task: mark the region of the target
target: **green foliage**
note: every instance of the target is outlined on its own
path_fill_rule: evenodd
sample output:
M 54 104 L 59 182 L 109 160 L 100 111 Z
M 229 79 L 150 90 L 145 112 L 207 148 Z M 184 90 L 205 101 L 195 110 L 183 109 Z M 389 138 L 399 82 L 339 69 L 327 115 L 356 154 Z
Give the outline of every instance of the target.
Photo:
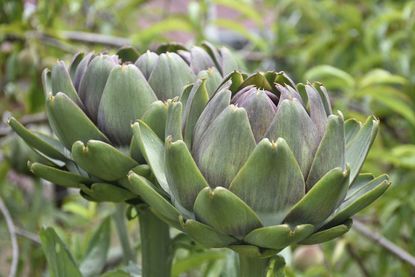
M 334 109 L 342 110 L 346 119 L 352 117 L 362 120 L 372 113 L 380 120 L 379 133 L 362 171 L 378 173 L 389 171 L 393 185 L 382 200 L 366 210 L 359 218 L 414 256 L 415 246 L 411 241 L 415 234 L 415 225 L 411 219 L 415 213 L 415 35 L 415 3 L 411 1 L 374 0 L 362 1 L 318 0 L 268 0 L 264 1 L 238 0 L 189 1 L 189 5 L 174 11 L 174 1 L 159 6 L 143 0 L 100 0 L 16 1 L 0 0 L 0 114 L 10 111 L 18 118 L 43 111 L 44 97 L 41 87 L 41 71 L 55 63 L 58 58 L 68 61 L 74 52 L 115 48 L 130 42 L 140 50 L 177 38 L 192 42 L 200 42 L 207 39 L 217 42 L 232 40 L 240 51 L 239 55 L 248 61 L 248 69 L 275 70 L 286 70 L 298 80 L 320 81 L 328 88 Z M 105 217 L 112 213 L 113 206 L 88 203 L 71 193 L 60 202 L 51 188 L 32 175 L 23 160 L 46 163 L 45 158 L 27 147 L 13 137 L 2 138 L 6 125 L 0 123 L 0 195 L 9 209 L 17 226 L 34 234 L 38 233 L 42 226 L 53 226 L 55 230 L 48 228 L 41 231 L 43 247 L 49 249 L 45 255 L 34 243 L 19 235 L 20 256 L 19 271 L 21 275 L 42 276 L 47 269 L 52 273 L 62 268 L 73 270 L 73 274 L 95 276 L 121 251 L 117 243 L 108 244 L 111 236 L 110 220 Z M 325 262 L 300 269 L 287 257 L 287 276 L 349 276 L 362 274 L 362 268 L 349 250 L 352 249 L 371 276 L 389 276 L 398 272 L 402 276 L 413 276 L 412 268 L 375 244 L 371 243 L 356 232 L 351 231 L 344 238 L 321 245 Z M 175 253 L 173 275 L 200 276 L 236 276 L 235 257 L 230 251 L 207 251 L 177 239 L 179 246 Z M 138 276 L 140 265 L 118 263 L 115 268 L 104 268 L 110 270 L 103 276 Z M 10 244 L 4 222 L 0 220 L 0 255 L 8 258 Z M 133 246 L 137 247 L 137 227 L 133 224 L 127 224 Z M 87 39 L 98 41 L 95 36 L 82 36 L 81 31 L 101 35 L 102 43 L 89 43 Z M 1 274 L 5 274 L 10 261 L 3 263 L 3 257 L 0 261 Z M 32 163 L 31 170 L 42 171 L 37 163 Z M 35 128 L 44 131 L 43 122 L 37 122 Z M 231 11 L 230 16 L 221 14 L 223 10 Z M 92 225 L 99 226 L 94 233 Z

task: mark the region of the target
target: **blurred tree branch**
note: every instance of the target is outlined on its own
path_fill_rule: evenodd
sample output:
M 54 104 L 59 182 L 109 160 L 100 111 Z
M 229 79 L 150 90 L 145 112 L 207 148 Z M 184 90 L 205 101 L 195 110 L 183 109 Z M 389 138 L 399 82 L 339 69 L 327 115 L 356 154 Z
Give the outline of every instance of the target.
M 133 44 L 131 40 L 125 38 L 112 36 L 93 33 L 73 31 L 62 31 L 58 33 L 62 36 L 63 39 L 80 42 L 94 44 L 99 44 L 116 47 L 120 47 Z
M 19 256 L 19 249 L 16 236 L 16 228 L 15 226 L 12 218 L 9 211 L 6 206 L 2 198 L 0 196 L 0 211 L 3 215 L 10 235 L 12 247 L 12 261 L 10 267 L 9 273 L 9 277 L 13 277 L 16 276 L 18 264 Z
M 377 244 L 392 254 L 396 257 L 410 265 L 415 268 L 415 257 L 389 240 L 378 233 L 366 227 L 362 222 L 355 218 L 354 217 L 353 228 L 354 230 Z

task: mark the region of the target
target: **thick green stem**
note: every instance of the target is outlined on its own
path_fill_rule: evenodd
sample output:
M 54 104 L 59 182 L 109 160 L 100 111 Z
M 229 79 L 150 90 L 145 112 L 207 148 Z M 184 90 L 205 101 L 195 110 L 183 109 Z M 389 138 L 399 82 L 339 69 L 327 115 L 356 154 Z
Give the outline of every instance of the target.
M 151 277 L 170 276 L 171 272 L 171 264 L 172 260 L 169 230 L 169 226 L 155 216 L 147 206 L 139 206 L 137 209 L 139 216 L 140 231 L 142 255 L 142 277 Z
M 283 258 L 279 256 L 268 258 L 264 258 L 250 257 L 240 254 L 239 257 L 239 261 L 240 265 L 239 269 L 239 277 L 251 277 L 253 276 L 258 277 L 285 277 L 284 270 L 285 263 Z
M 241 277 L 250 277 L 254 276 L 259 277 L 265 277 L 266 275 L 267 270 L 269 262 L 269 259 L 263 258 L 258 258 L 250 257 L 243 255 L 239 255 L 240 270 L 239 275 Z
M 126 224 L 125 215 L 125 204 L 116 204 L 116 211 L 113 216 L 119 238 L 123 252 L 123 260 L 127 265 L 129 261 L 136 262 L 136 254 L 133 250 L 130 243 Z

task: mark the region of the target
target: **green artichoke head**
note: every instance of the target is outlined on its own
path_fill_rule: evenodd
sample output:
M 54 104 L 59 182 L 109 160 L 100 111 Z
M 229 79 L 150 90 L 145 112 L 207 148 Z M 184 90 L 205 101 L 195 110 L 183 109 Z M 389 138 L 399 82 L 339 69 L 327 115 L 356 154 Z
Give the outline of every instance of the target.
M 205 45 L 188 49 L 182 47 L 176 52 L 160 49 L 156 52 L 148 51 L 141 55 L 132 47 L 121 48 L 116 54 L 92 53 L 75 55 L 69 67 L 63 61 L 59 61 L 50 69 L 45 69 L 42 75 L 42 80 L 46 97 L 46 107 L 49 123 L 54 134 L 57 138 L 30 131 L 13 118 L 9 121 L 14 130 L 34 149 L 52 162 L 56 167 L 40 163 L 31 163 L 31 170 L 41 177 L 65 186 L 81 188 L 81 193 L 89 199 L 99 201 L 109 200 L 122 201 L 139 197 L 130 192 L 122 185 L 127 174 L 131 170 L 143 175 L 150 174 L 138 146 L 132 138 L 131 124 L 139 118 L 147 123 L 160 137 L 164 138 L 165 124 L 167 112 L 166 99 L 181 97 L 184 87 L 194 82 L 199 74 L 204 76 L 209 82 L 211 90 L 221 82 L 224 70 L 236 69 L 236 63 L 231 65 L 226 51 Z
M 371 116 L 364 124 L 351 119 L 344 122 L 343 114 L 332 112 L 326 89 L 320 84 L 296 84 L 283 72 L 256 73 L 250 76 L 236 72 L 228 75 L 209 99 L 205 80 L 199 80 L 191 87 L 189 95 L 182 103 L 173 101 L 169 103 L 164 143 L 158 138 L 144 122 L 134 123 L 133 129 L 145 157 L 168 198 L 157 195 L 155 187 L 141 177 L 133 173 L 129 175 L 131 185 L 165 221 L 183 230 L 202 244 L 212 247 L 229 247 L 237 251 L 254 255 L 266 255 L 280 250 L 293 243 L 313 244 L 329 240 L 347 232 L 351 224 L 351 216 L 368 205 L 381 195 L 390 184 L 386 174 L 376 178 L 369 174 L 358 175 L 376 133 L 379 122 Z

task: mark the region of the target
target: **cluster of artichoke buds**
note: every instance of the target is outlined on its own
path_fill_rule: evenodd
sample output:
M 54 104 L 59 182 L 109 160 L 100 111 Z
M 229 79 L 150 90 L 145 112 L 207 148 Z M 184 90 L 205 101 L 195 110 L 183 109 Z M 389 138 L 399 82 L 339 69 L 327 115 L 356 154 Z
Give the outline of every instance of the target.
M 185 99 L 169 101 L 164 142 L 143 120 L 133 124 L 133 132 L 142 153 L 150 166 L 159 186 L 155 185 L 133 172 L 129 173 L 130 189 L 140 195 L 163 220 L 187 233 L 195 240 L 209 247 L 228 247 L 244 255 L 261 256 L 271 255 L 294 243 L 313 244 L 330 240 L 347 232 L 352 224 L 351 216 L 377 199 L 388 187 L 390 183 L 386 174 L 376 178 L 369 174 L 358 175 L 377 131 L 378 121 L 370 116 L 364 124 L 352 119 L 344 121 L 342 114 L 332 112 L 326 89 L 320 84 L 296 84 L 283 72 L 257 73 L 249 76 L 235 71 L 227 76 L 213 93 L 207 91 L 204 80 L 197 80 Z
M 390 183 L 386 174 L 378 177 L 359 173 L 378 129 L 378 121 L 371 116 L 364 124 L 353 119 L 345 120 L 340 112 L 333 113 L 325 88 L 320 84 L 295 84 L 284 72 L 267 72 L 250 75 L 239 72 L 236 60 L 226 48 L 218 49 L 208 44 L 188 49 L 178 45 L 164 45 L 157 53 L 149 52 L 139 55 L 131 49 L 123 49 L 116 55 L 98 54 L 76 55 L 68 70 L 62 61 L 43 74 L 44 86 L 48 96 L 46 103 L 50 125 L 57 138 L 31 132 L 14 119 L 10 119 L 10 125 L 29 145 L 51 162 L 53 166 L 40 163 L 31 164 L 31 172 L 56 184 L 79 188 L 85 198 L 95 201 L 132 201 L 139 198 L 147 203 L 155 214 L 169 224 L 187 233 L 195 240 L 208 247 L 228 247 L 242 254 L 261 257 L 271 255 L 294 243 L 313 244 L 330 240 L 347 232 L 352 224 L 351 216 L 370 204 L 386 190 Z
M 237 61 L 228 49 L 215 47 L 205 42 L 201 47 L 194 47 L 187 49 L 179 45 L 163 45 L 155 52 L 147 51 L 140 56 L 134 48 L 122 48 L 115 54 L 80 53 L 74 56 L 72 63 L 67 67 L 63 61 L 59 61 L 50 70 L 46 68 L 41 76 L 46 96 L 46 109 L 50 126 L 57 138 L 38 132 L 32 132 L 12 117 L 9 121 L 10 126 L 36 151 L 49 161 L 45 163 L 29 163 L 30 170 L 35 174 L 54 183 L 67 187 L 80 188 L 82 196 L 89 200 L 119 202 L 136 199 L 137 195 L 130 192 L 122 184 L 127 180 L 126 176 L 130 170 L 147 177 L 151 175 L 150 169 L 145 163 L 138 146 L 132 138 L 131 124 L 139 118 L 163 138 L 167 111 L 166 99 L 182 96 L 184 86 L 191 84 L 200 77 L 208 80 L 208 86 L 215 87 L 219 84 L 225 75 L 239 68 Z

